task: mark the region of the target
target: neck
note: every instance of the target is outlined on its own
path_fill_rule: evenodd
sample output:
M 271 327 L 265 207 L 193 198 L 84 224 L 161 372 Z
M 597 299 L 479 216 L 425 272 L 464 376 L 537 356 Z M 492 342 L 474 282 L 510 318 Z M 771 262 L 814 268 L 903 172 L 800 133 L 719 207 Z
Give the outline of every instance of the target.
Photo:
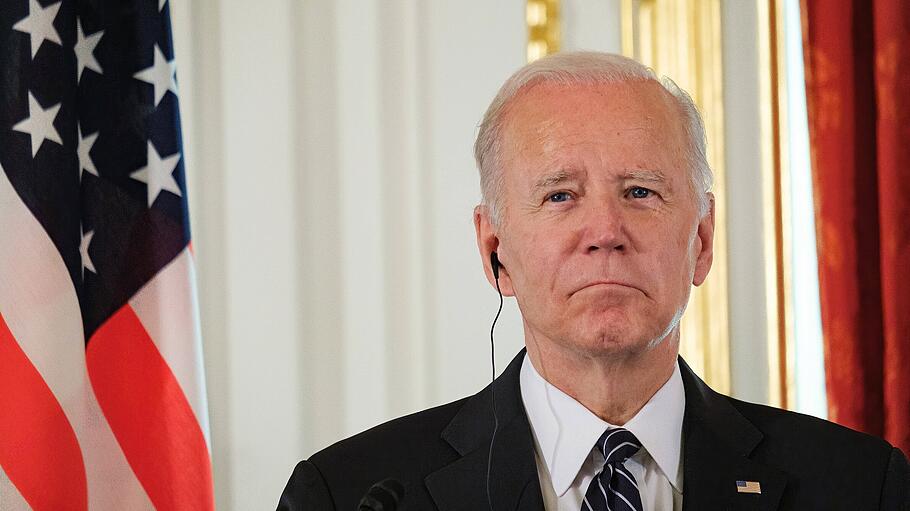
M 534 367 L 545 380 L 576 400 L 601 419 L 613 425 L 622 426 L 632 418 L 669 379 L 673 373 L 679 346 L 679 332 L 678 326 L 656 346 L 640 352 L 595 354 L 568 350 L 551 342 L 529 338 L 525 339 L 529 357 Z

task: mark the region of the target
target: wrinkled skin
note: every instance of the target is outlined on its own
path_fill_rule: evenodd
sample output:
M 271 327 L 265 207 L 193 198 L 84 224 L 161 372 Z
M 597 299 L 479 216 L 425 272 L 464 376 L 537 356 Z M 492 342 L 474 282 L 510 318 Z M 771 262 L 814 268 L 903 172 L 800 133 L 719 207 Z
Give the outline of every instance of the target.
M 656 82 L 640 81 L 614 84 L 567 86 L 543 83 L 521 92 L 507 107 L 502 137 L 503 207 L 500 224 L 493 226 L 486 206 L 478 206 L 474 216 L 479 249 L 492 285 L 489 252 L 496 251 L 502 264 L 500 283 L 503 294 L 517 299 L 523 318 L 526 339 L 533 361 L 538 350 L 551 354 L 555 364 L 572 365 L 584 360 L 640 358 L 652 351 L 659 351 L 668 378 L 678 349 L 678 324 L 689 297 L 691 286 L 703 283 L 711 266 L 714 223 L 712 196 L 708 195 L 711 207 L 701 216 L 684 155 L 687 141 L 678 107 L 671 96 Z

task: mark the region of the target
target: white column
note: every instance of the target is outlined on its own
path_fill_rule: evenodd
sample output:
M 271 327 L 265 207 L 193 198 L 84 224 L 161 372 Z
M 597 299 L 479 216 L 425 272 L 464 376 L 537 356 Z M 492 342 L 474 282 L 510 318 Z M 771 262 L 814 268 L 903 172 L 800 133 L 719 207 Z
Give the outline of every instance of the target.
M 755 2 L 724 2 L 723 12 L 725 129 L 727 182 L 728 233 L 729 265 L 731 383 L 732 393 L 737 398 L 760 403 L 768 402 L 768 371 L 764 247 L 762 211 L 762 168 L 759 91 L 758 13 Z
M 433 258 L 428 250 L 428 211 L 432 206 L 427 193 L 430 172 L 424 163 L 426 139 L 425 125 L 426 87 L 423 79 L 427 62 L 422 43 L 425 32 L 425 3 L 418 0 L 384 0 L 378 10 L 378 36 L 375 42 L 379 57 L 379 114 L 382 122 L 378 131 L 382 170 L 381 202 L 384 225 L 383 267 L 385 278 L 383 294 L 386 315 L 387 411 L 390 416 L 399 416 L 425 407 L 433 388 L 431 367 L 428 363 L 431 344 L 427 336 L 431 294 L 427 274 Z
M 293 155 L 295 98 L 293 66 L 294 56 L 291 1 L 273 0 L 254 2 L 225 0 L 221 4 L 220 46 L 221 124 L 196 133 L 201 137 L 220 132 L 223 141 L 220 173 L 202 182 L 221 181 L 223 188 L 223 252 L 225 285 L 225 334 L 227 371 L 230 379 L 226 414 L 219 418 L 227 420 L 232 464 L 229 478 L 230 504 L 233 509 L 256 509 L 275 504 L 293 463 L 300 457 L 303 410 L 299 396 L 302 391 L 299 364 L 300 333 L 296 227 L 298 220 L 296 185 L 299 176 Z
M 335 28 L 337 35 L 336 60 L 336 81 L 338 116 L 336 134 L 340 148 L 337 163 L 341 193 L 338 198 L 341 239 L 339 258 L 342 267 L 341 282 L 343 323 L 340 330 L 345 368 L 343 387 L 344 433 L 352 433 L 370 426 L 374 418 L 384 416 L 387 404 L 386 374 L 387 318 L 383 292 L 386 284 L 383 247 L 386 227 L 382 201 L 395 199 L 383 196 L 382 157 L 380 135 L 384 123 L 380 116 L 380 65 L 377 46 L 379 2 L 372 0 L 338 0 L 336 4 Z

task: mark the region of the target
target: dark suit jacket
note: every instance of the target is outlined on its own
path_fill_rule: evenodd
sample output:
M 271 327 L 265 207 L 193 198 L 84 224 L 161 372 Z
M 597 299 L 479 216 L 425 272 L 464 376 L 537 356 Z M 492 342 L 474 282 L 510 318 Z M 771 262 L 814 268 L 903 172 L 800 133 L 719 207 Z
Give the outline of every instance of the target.
M 910 468 L 904 455 L 884 441 L 816 418 L 732 399 L 714 392 L 680 359 L 686 402 L 683 426 L 684 509 L 688 510 L 910 510 Z M 395 478 L 405 484 L 406 493 L 399 510 L 489 510 L 486 486 L 487 462 L 493 424 L 489 386 L 477 395 L 388 422 L 329 447 L 297 465 L 280 500 L 278 510 L 356 510 L 361 498 L 375 482 L 388 478 Z M 543 510 L 531 430 L 520 396 L 519 373 L 524 354 L 523 349 L 493 385 L 499 426 L 494 445 L 490 478 L 490 493 L 494 510 Z M 736 480 L 760 481 L 761 494 L 737 493 Z

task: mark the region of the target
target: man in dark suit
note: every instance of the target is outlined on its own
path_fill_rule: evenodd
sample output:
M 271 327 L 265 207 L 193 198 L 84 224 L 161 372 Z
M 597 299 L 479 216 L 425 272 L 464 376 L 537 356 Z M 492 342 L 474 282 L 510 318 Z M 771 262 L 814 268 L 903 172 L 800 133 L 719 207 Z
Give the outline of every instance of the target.
M 484 201 L 474 212 L 477 241 L 489 282 L 505 295 L 517 298 L 523 319 L 526 347 L 495 382 L 478 395 L 390 422 L 333 445 L 298 464 L 279 502 L 279 509 L 353 510 L 372 484 L 391 477 L 405 486 L 399 510 L 544 510 L 883 509 L 910 509 L 910 473 L 905 456 L 885 442 L 811 417 L 739 401 L 712 392 L 679 357 L 679 323 L 692 286 L 703 283 L 713 257 L 714 209 L 710 170 L 705 160 L 704 128 L 690 97 L 668 80 L 661 81 L 639 63 L 615 55 L 565 52 L 525 66 L 506 82 L 486 112 L 475 146 Z

